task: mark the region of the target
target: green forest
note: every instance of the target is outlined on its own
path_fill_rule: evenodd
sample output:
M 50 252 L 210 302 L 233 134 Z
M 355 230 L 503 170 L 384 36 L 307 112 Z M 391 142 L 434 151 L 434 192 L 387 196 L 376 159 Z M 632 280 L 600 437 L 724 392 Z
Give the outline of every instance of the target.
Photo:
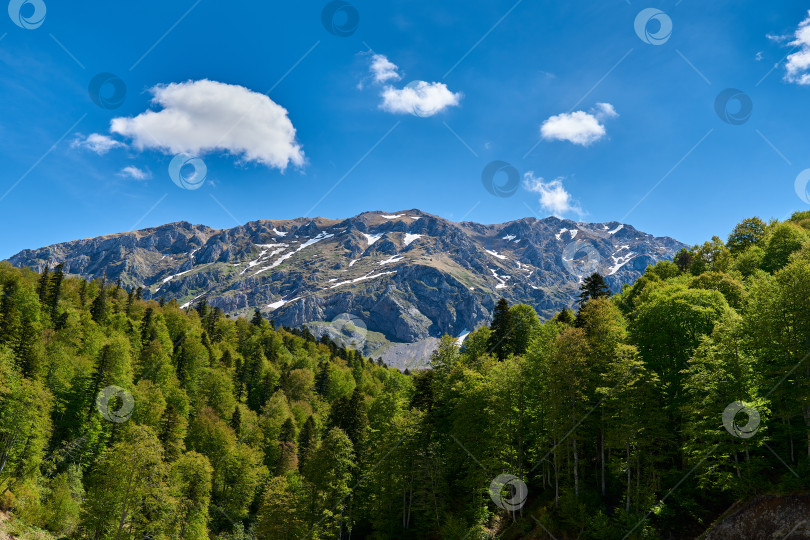
M 781 222 L 746 218 L 724 241 L 718 237 L 650 267 L 636 282 L 612 296 L 598 273 L 583 280 L 578 305 L 542 322 L 531 306 L 498 302 L 492 324 L 478 328 L 459 347 L 456 339 L 445 335 L 431 359 L 431 369 L 403 373 L 303 329 L 279 328 L 261 315 L 232 320 L 203 300 L 185 311 L 173 301 L 144 300 L 140 291 L 102 280 L 87 281 L 65 275 L 61 266 L 39 273 L 0 262 L 0 505 L 7 526 L 21 537 L 114 539 L 481 538 L 695 538 L 733 504 L 759 495 L 807 492 L 810 482 L 810 211 Z

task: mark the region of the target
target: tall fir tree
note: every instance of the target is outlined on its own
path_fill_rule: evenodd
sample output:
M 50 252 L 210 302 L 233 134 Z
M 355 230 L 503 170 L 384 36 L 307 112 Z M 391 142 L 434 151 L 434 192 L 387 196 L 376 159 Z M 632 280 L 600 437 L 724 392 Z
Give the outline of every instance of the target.
M 578 303 L 581 309 L 590 299 L 605 298 L 610 297 L 611 293 L 610 289 L 601 274 L 595 272 L 589 276 L 585 277 L 579 288 L 580 291 Z
M 95 299 L 93 301 L 91 307 L 91 316 L 94 321 L 99 324 L 105 324 L 107 320 L 109 308 L 107 298 L 107 293 L 103 280 L 100 285 L 99 292 Z
M 513 339 L 515 330 L 508 302 L 505 298 L 501 298 L 496 305 L 490 329 L 492 333 L 488 344 L 490 352 L 494 353 L 499 360 L 503 360 L 514 352 Z
M 64 263 L 61 263 L 56 266 L 54 274 L 50 281 L 49 289 L 47 294 L 48 298 L 47 300 L 51 310 L 51 316 L 54 321 L 56 320 L 63 279 L 64 279 Z
M 49 289 L 50 281 L 50 269 L 47 264 L 40 275 L 37 287 L 37 294 L 39 298 L 41 303 L 47 303 L 47 297 Z

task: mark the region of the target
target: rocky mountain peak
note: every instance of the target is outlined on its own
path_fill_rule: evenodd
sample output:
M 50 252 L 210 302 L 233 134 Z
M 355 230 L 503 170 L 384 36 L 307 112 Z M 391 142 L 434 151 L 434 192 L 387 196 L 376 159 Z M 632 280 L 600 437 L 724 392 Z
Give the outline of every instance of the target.
M 203 297 L 230 315 L 249 314 L 257 308 L 280 324 L 291 326 L 326 324 L 346 312 L 362 320 L 370 332 L 382 341 L 409 344 L 434 340 L 446 333 L 457 336 L 489 321 L 497 298 L 529 304 L 546 317 L 574 304 L 582 276 L 599 270 L 614 291 L 638 278 L 648 265 L 670 258 L 684 245 L 668 237 L 653 237 L 621 222 L 581 223 L 555 217 L 540 219 L 528 217 L 500 224 L 458 223 L 414 209 L 393 212 L 369 211 L 347 219 L 311 218 L 254 221 L 228 230 L 181 222 L 141 230 L 78 240 L 21 252 L 9 259 L 13 264 L 38 270 L 64 262 L 67 273 L 89 278 L 119 279 L 128 287 L 143 287 L 145 298 L 175 298 L 186 307 Z M 366 354 L 388 354 L 369 344 Z

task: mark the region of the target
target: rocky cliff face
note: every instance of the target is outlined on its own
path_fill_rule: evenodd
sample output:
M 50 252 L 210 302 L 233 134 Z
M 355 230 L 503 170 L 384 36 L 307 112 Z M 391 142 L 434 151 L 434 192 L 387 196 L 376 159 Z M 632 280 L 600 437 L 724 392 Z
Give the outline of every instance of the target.
M 797 540 L 810 540 L 810 496 L 804 495 L 791 495 L 789 496 L 769 496 L 759 497 L 740 508 L 711 528 L 703 538 L 706 540 L 786 539 Z
M 9 259 L 13 264 L 38 270 L 64 262 L 67 272 L 89 278 L 120 279 L 126 286 L 142 286 L 145 298 L 176 298 L 185 307 L 205 295 L 211 304 L 232 315 L 250 313 L 257 307 L 278 323 L 289 326 L 332 320 L 346 312 L 368 328 L 394 342 L 413 343 L 447 334 L 457 336 L 488 321 L 498 297 L 531 305 L 545 317 L 573 304 L 581 277 L 597 270 L 604 275 L 614 292 L 638 277 L 648 265 L 670 258 L 684 245 L 668 237 L 653 237 L 622 223 L 578 223 L 553 217 L 542 219 L 526 218 L 502 224 L 455 223 L 415 209 L 391 214 L 368 212 L 344 220 L 319 218 L 252 222 L 225 231 L 183 222 L 143 230 L 69 242 L 21 252 Z

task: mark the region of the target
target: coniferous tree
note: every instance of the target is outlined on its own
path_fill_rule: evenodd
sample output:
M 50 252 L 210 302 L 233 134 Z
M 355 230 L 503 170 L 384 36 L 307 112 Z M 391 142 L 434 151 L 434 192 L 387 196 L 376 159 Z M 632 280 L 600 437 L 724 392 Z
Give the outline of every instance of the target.
M 357 386 L 349 397 L 343 396 L 337 399 L 334 404 L 329 419 L 329 426 L 340 428 L 350 439 L 355 449 L 359 453 L 365 442 L 368 428 L 368 418 L 364 395 Z
M 234 432 L 238 435 L 240 434 L 241 424 L 241 409 L 238 404 L 235 408 L 231 418 L 230 425 Z
M 26 317 L 23 317 L 19 339 L 14 351 L 20 369 L 24 376 L 31 377 L 38 370 L 38 358 L 36 352 L 36 347 L 39 334 L 33 321 Z
M 554 320 L 560 323 L 569 325 L 573 325 L 575 321 L 575 317 L 572 311 L 568 309 L 564 309 L 555 316 L 553 320 Z
M 694 258 L 694 253 L 686 248 L 682 248 L 675 256 L 673 260 L 676 265 L 681 272 L 685 272 L 689 271 L 692 265 Z
M 263 324 L 264 319 L 260 310 L 256 309 L 254 313 L 252 320 L 251 318 L 251 323 L 255 326 L 259 327 Z
M 145 310 L 141 325 L 141 343 L 143 347 L 147 346 L 154 338 L 154 328 L 152 327 L 152 323 L 154 312 L 153 308 L 150 306 Z
M 83 308 L 86 306 L 87 294 L 87 281 L 82 279 L 80 286 L 79 293 L 80 307 Z
M 318 442 L 317 434 L 317 430 L 312 414 L 307 419 L 299 435 L 298 441 L 299 455 L 299 462 L 303 468 L 306 460 L 311 451 L 316 447 Z
M 125 314 L 129 317 L 131 312 L 132 307 L 135 299 L 134 290 L 130 288 L 127 292 L 127 301 L 125 310 Z
M 198 313 L 201 320 L 205 320 L 208 314 L 209 310 L 208 300 L 206 295 L 203 295 L 198 301 L 195 305 L 194 308 Z
M 20 329 L 20 317 L 16 299 L 17 293 L 19 286 L 15 279 L 11 278 L 6 281 L 3 287 L 3 293 L 0 299 L 0 344 L 9 343 L 13 343 Z
M 507 356 L 513 352 L 514 328 L 512 313 L 510 312 L 509 305 L 505 298 L 501 298 L 496 305 L 493 316 L 493 320 L 490 326 L 491 332 L 489 343 L 489 350 L 494 353 L 499 360 L 504 360 Z
M 91 308 L 91 316 L 94 321 L 99 324 L 105 324 L 107 320 L 109 308 L 107 300 L 107 292 L 103 280 L 100 285 L 99 292 L 95 299 L 93 301 Z
M 331 381 L 330 377 L 332 368 L 329 361 L 322 361 L 318 366 L 315 375 L 315 391 L 320 395 L 328 399 L 331 393 L 330 385 Z
M 609 288 L 603 277 L 598 273 L 594 273 L 584 278 L 582 283 L 579 288 L 580 292 L 578 303 L 581 309 L 590 299 L 604 298 L 608 298 L 611 293 Z
M 62 284 L 64 277 L 64 263 L 59 263 L 56 268 L 53 276 L 50 281 L 50 285 L 47 293 L 48 299 L 48 304 L 50 307 L 52 320 L 56 320 Z
M 295 427 L 291 419 L 287 418 L 281 427 L 278 439 L 279 443 L 279 461 L 276 468 L 276 475 L 283 474 L 288 471 L 298 468 L 298 451 L 295 433 Z
M 45 303 L 47 302 L 47 297 L 49 289 L 50 281 L 50 270 L 47 264 L 40 275 L 37 287 L 37 294 L 40 300 L 40 302 Z

